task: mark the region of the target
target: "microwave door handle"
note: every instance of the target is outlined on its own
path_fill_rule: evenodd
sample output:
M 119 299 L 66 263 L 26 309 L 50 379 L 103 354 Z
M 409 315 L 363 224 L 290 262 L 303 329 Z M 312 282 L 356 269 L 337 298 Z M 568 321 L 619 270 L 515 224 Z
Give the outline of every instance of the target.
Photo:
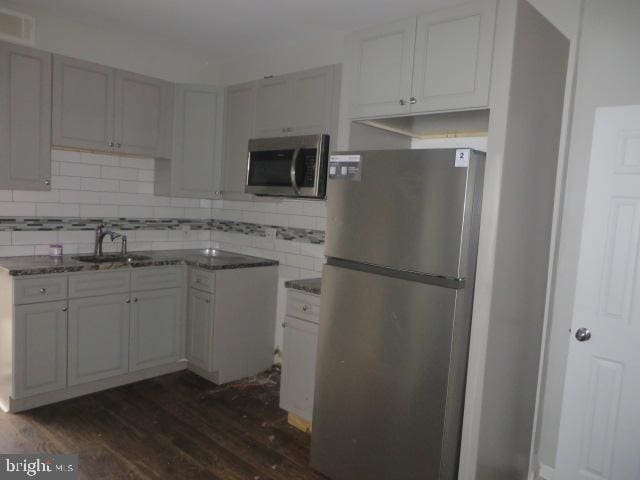
M 296 148 L 293 154 L 291 162 L 290 171 L 290 176 L 293 189 L 295 194 L 298 195 L 300 194 L 300 191 L 296 181 L 296 173 L 297 159 L 300 152 L 300 148 Z

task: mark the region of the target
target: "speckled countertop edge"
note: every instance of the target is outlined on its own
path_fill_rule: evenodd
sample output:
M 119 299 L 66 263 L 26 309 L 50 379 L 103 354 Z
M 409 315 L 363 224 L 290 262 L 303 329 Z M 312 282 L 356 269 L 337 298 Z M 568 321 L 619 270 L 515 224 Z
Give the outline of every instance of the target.
M 307 279 L 289 280 L 285 282 L 285 287 L 317 295 L 321 295 L 321 278 L 310 278 L 312 279 Z
M 0 257 L 0 269 L 12 276 L 23 276 L 97 271 L 158 266 L 185 265 L 214 271 L 218 270 L 259 267 L 276 266 L 279 262 L 274 260 L 238 254 L 231 252 L 221 252 L 222 256 L 208 256 L 201 250 L 168 250 L 166 251 L 155 251 L 131 252 L 131 254 L 149 256 L 149 259 L 133 261 L 129 263 L 121 262 L 96 264 L 75 260 L 73 255 L 64 255 L 60 260 L 46 256 L 34 256 Z

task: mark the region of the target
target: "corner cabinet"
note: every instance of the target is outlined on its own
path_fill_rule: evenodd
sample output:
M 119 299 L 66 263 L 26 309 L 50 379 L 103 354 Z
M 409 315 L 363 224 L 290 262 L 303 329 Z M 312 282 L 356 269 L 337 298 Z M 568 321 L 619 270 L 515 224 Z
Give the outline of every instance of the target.
M 0 189 L 50 190 L 51 158 L 51 78 L 52 54 L 22 46 L 0 42 Z
M 53 66 L 53 87 L 52 142 L 54 146 L 136 155 L 154 158 L 169 158 L 172 151 L 170 142 L 173 118 L 173 84 L 161 80 L 59 55 L 54 55 Z
M 489 102 L 489 90 L 496 15 L 496 0 L 481 0 L 476 2 L 437 11 L 414 18 L 365 30 L 352 35 L 349 39 L 350 117 L 357 118 L 487 107 Z

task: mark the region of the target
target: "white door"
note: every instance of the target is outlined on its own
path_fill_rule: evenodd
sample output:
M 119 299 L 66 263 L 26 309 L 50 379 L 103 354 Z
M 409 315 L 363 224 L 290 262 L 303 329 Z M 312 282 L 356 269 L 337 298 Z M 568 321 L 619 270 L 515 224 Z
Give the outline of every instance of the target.
M 602 108 L 597 110 L 595 121 L 575 300 L 558 448 L 555 478 L 565 480 L 631 480 L 640 478 L 640 416 L 637 411 L 640 401 L 640 106 Z M 591 338 L 586 340 L 581 329 L 590 329 Z M 582 341 L 577 340 L 582 332 Z

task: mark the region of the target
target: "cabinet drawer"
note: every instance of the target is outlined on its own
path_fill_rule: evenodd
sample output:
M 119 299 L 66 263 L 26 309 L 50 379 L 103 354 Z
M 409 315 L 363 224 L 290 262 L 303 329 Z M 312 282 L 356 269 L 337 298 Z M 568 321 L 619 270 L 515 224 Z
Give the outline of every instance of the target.
M 286 312 L 287 316 L 293 317 L 318 324 L 319 322 L 319 317 L 320 297 L 316 295 L 304 293 L 290 289 L 287 294 L 287 305 Z
M 177 266 L 168 266 L 170 267 L 148 268 L 142 268 L 133 270 L 131 274 L 131 288 L 133 291 L 166 289 L 171 288 L 182 288 L 184 285 L 184 267 Z
M 214 273 L 206 271 L 196 269 L 192 269 L 190 277 L 190 287 L 203 291 L 211 293 L 214 293 L 215 275 Z
M 114 294 L 119 293 L 128 293 L 130 289 L 130 274 L 129 270 L 123 270 L 121 271 L 99 272 L 95 273 L 81 274 L 73 275 L 69 277 L 69 298 L 85 297 Z
M 41 276 L 25 278 L 23 279 L 19 278 L 14 280 L 14 304 L 20 304 L 36 303 L 48 301 L 61 300 L 67 298 L 67 277 L 63 275 L 58 275 L 54 276 Z

